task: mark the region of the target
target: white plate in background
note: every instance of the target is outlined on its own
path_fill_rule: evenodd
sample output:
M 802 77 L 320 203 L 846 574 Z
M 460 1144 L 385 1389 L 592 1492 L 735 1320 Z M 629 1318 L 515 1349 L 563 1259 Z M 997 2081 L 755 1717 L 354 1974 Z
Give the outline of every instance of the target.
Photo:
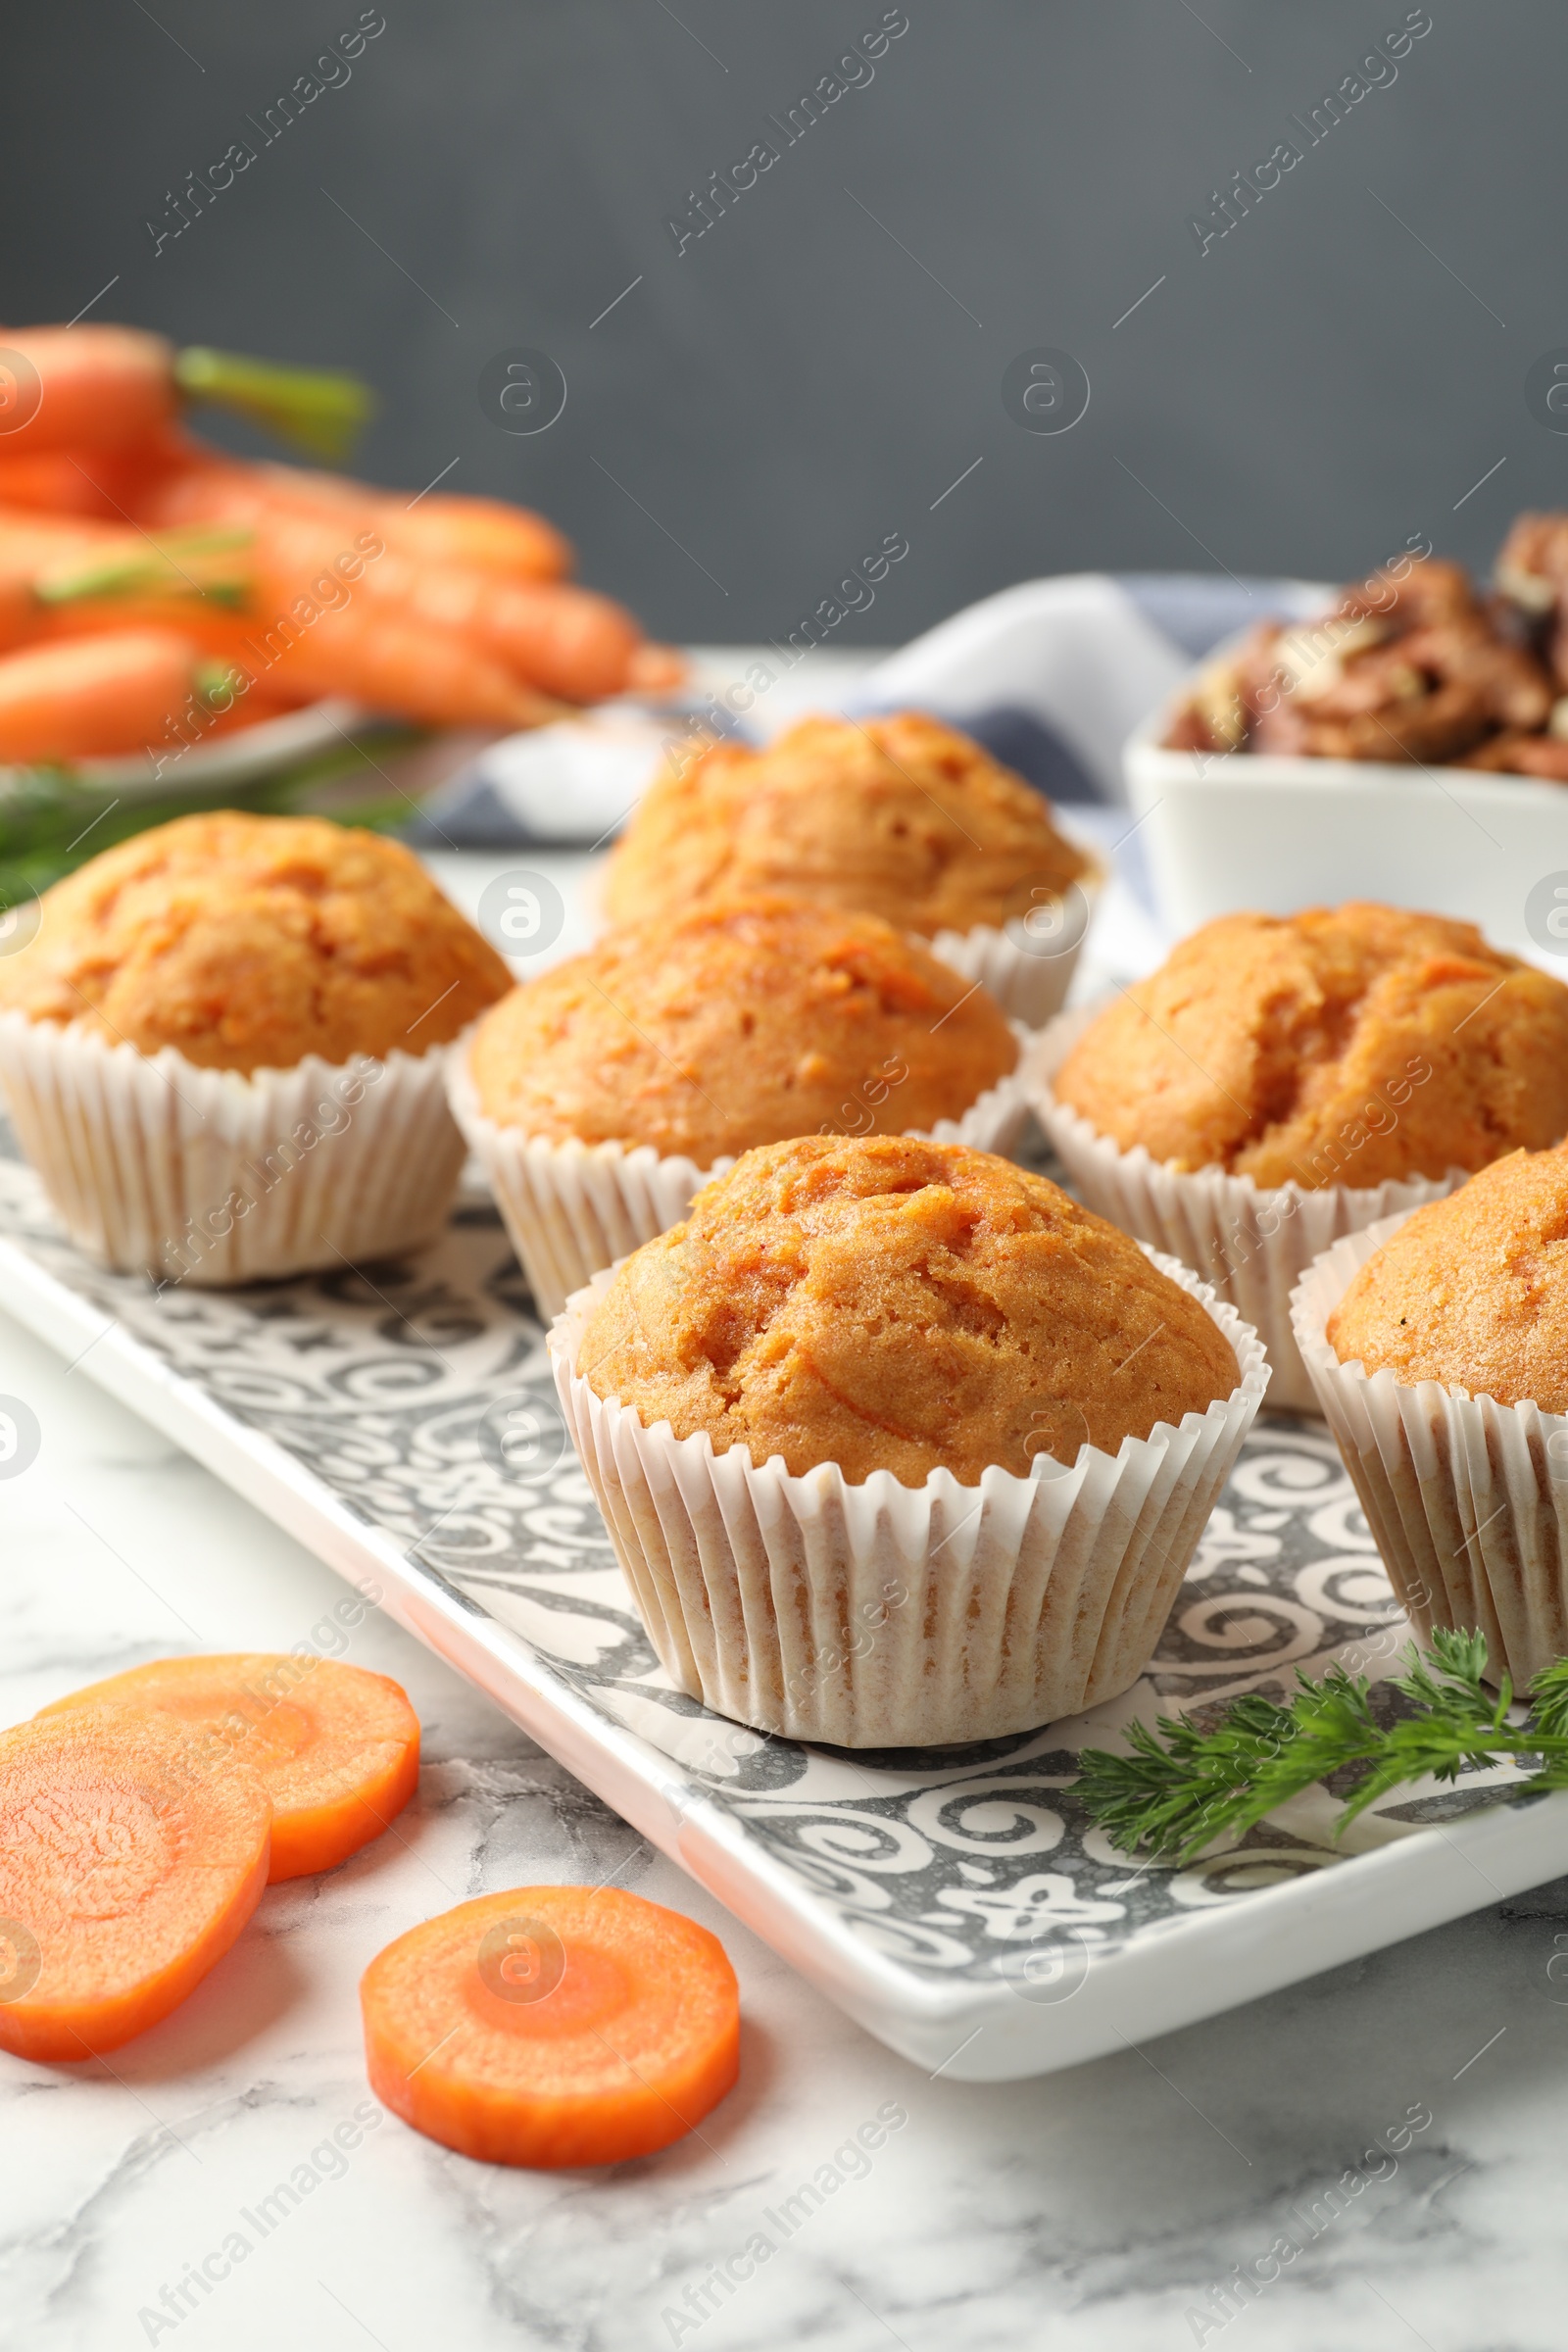
M 0 766 L 0 808 L 6 794 L 24 786 L 42 772 L 96 794 L 119 793 L 124 800 L 176 798 L 183 792 L 205 791 L 217 784 L 252 782 L 313 756 L 344 748 L 344 739 L 371 716 L 363 706 L 343 698 L 330 698 L 180 751 L 174 746 L 157 772 L 149 753 L 113 759 L 88 760 L 43 767 Z

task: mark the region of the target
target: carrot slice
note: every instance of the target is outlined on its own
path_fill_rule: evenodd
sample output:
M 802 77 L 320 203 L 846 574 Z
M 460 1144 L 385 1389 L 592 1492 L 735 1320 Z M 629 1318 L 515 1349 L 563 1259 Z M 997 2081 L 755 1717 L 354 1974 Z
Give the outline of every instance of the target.
M 168 2015 L 232 1944 L 267 1886 L 270 1804 L 261 1783 L 239 1768 L 216 1774 L 205 1768 L 198 1740 L 177 1723 L 114 1707 L 91 1707 L 49 1721 L 31 1720 L 0 1735 L 0 2046 L 34 2060 L 79 2060 L 116 2047 Z
M 262 1784 L 272 1801 L 270 1883 L 332 1868 L 382 1833 L 416 1792 L 419 1759 L 419 1724 L 405 1692 L 392 1679 L 311 1654 L 244 1653 L 169 1658 L 123 1672 L 55 1701 L 34 1720 L 106 1703 L 172 1717 L 200 1733 L 209 1770 L 226 1771 L 231 1761 Z
M 693 2130 L 733 2085 L 738 2074 L 738 1987 L 718 1939 L 691 1920 L 620 1889 L 544 1886 L 518 1888 L 471 1900 L 410 1931 L 375 1957 L 361 1982 L 369 2082 L 382 2102 L 424 2134 L 479 2160 L 549 2169 L 616 2163 L 663 2147 Z

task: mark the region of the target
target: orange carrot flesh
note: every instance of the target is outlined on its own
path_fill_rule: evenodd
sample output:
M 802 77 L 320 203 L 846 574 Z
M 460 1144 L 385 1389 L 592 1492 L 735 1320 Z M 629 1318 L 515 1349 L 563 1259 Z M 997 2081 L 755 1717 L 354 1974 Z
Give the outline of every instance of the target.
M 394 1681 L 360 1668 L 311 1655 L 245 1653 L 170 1658 L 126 1671 L 55 1701 L 36 1721 L 103 1703 L 175 1719 L 200 1738 L 210 1769 L 226 1771 L 231 1761 L 267 1788 L 272 1807 L 270 1882 L 331 1869 L 381 1834 L 417 1789 L 420 1725 L 404 1691 Z
M 479 2160 L 549 2169 L 616 2163 L 662 2148 L 694 2129 L 738 2080 L 739 2015 L 735 1974 L 717 1938 L 687 1918 L 617 1888 L 522 1887 L 469 1901 L 409 1932 L 377 1955 L 362 1980 L 361 1994 L 370 2084 L 383 2103 L 427 2136 Z
M 35 646 L 0 658 L 0 762 L 49 761 L 127 755 L 161 742 L 196 691 L 199 650 L 192 640 L 170 630 L 130 629 Z
M 6 440 L 7 455 L 79 448 L 122 446 L 153 436 L 173 417 L 177 403 L 172 347 L 160 336 L 122 326 L 87 324 L 69 328 L 56 326 L 2 330 L 0 343 L 20 355 L 34 375 L 0 380 L 0 422 L 7 401 L 24 420 L 13 425 Z
M 168 2016 L 232 1944 L 267 1885 L 270 1805 L 262 1785 L 242 1770 L 207 1774 L 189 1731 L 164 1718 L 96 1706 L 0 1733 L 0 2047 L 36 2060 L 77 2060 L 114 2048 Z

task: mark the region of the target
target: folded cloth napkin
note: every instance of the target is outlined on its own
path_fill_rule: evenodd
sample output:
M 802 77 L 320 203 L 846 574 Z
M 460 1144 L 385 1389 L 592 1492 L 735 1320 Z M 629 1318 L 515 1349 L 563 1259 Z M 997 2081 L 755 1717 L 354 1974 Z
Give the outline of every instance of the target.
M 1303 617 L 1322 606 L 1323 587 L 1301 582 L 1181 574 L 1084 574 L 1022 582 L 965 609 L 871 667 L 842 707 L 856 713 L 915 706 L 960 725 L 1050 798 L 1069 804 L 1122 805 L 1120 748 L 1133 727 L 1171 693 L 1196 659 L 1253 620 L 1270 615 Z M 596 846 L 612 836 L 648 783 L 671 736 L 684 740 L 687 712 L 623 701 L 574 719 L 495 743 L 439 791 L 415 838 L 466 847 Z M 791 648 L 789 662 L 811 660 Z

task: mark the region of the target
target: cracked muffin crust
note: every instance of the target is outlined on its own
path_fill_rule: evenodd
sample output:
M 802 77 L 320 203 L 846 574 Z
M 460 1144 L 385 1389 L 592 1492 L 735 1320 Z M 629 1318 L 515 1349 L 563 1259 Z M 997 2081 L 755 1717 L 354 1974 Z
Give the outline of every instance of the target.
M 1344 1184 L 1366 1190 L 1388 1181 L 1480 1168 L 1510 1151 L 1554 1145 L 1568 1130 L 1568 986 L 1488 944 L 1473 925 L 1369 903 L 1354 902 L 1283 918 L 1243 912 L 1210 922 L 1180 945 L 1159 970 L 1108 1005 L 1073 1047 L 1054 1081 L 1054 1096 L 1125 1152 L 1139 1146 L 1184 1172 L 1217 1166 L 1264 1187 Z
M 621 1267 L 587 1323 L 576 1364 L 596 1394 L 633 1408 L 647 1427 L 668 1420 L 677 1440 L 707 1429 L 717 1453 L 741 1445 L 759 1467 L 776 1453 L 793 1475 L 831 1462 L 854 1484 L 881 1468 L 917 1487 L 940 1465 L 970 1485 L 993 1463 L 1023 1476 L 1038 1452 L 1071 1465 L 1085 1441 L 1106 1451 L 1231 1396 L 1241 1379 L 1233 1350 L 1200 1301 L 1154 1267 L 1132 1241 L 1045 1180 L 986 1152 L 901 1137 L 804 1138 L 754 1151 L 699 1194 L 685 1222 L 641 1248 Z
M 1369 1376 L 1387 1368 L 1404 1386 L 1430 1380 L 1511 1405 L 1533 1399 L 1544 1413 L 1568 1412 L 1568 1152 L 1515 1152 L 1485 1169 L 1451 1197 L 1415 1212 L 1358 1271 L 1328 1320 L 1326 1337 L 1343 1364 L 1359 1360 Z
M 1091 860 L 1054 828 L 1048 802 L 970 738 L 917 711 L 856 722 L 819 716 L 805 719 L 761 752 L 717 743 L 684 771 L 666 768 L 640 804 L 612 857 L 605 903 L 617 922 L 648 917 L 722 892 L 775 890 L 870 911 L 922 936 L 1006 922 L 1052 901 L 1092 871 Z
M 383 1058 L 397 1048 L 416 1056 L 450 1040 L 510 986 L 509 968 L 402 845 L 322 819 L 218 811 L 179 818 L 109 849 L 44 894 L 38 930 L 27 946 L 0 964 L 0 1010 L 17 1009 L 35 1022 L 77 1023 L 109 1044 L 126 1041 L 146 1055 L 172 1046 L 194 1064 L 243 1073 L 294 1067 L 310 1054 L 338 1064 L 359 1054 Z
M 925 1129 L 960 1115 L 1016 1064 L 1018 1045 L 996 1002 L 880 918 L 776 896 L 717 901 L 681 915 L 626 927 L 516 990 L 486 1013 L 468 1051 L 468 1065 L 481 1110 L 489 1120 L 544 1141 L 618 1142 L 690 1157 L 699 1165 L 802 1132 Z

